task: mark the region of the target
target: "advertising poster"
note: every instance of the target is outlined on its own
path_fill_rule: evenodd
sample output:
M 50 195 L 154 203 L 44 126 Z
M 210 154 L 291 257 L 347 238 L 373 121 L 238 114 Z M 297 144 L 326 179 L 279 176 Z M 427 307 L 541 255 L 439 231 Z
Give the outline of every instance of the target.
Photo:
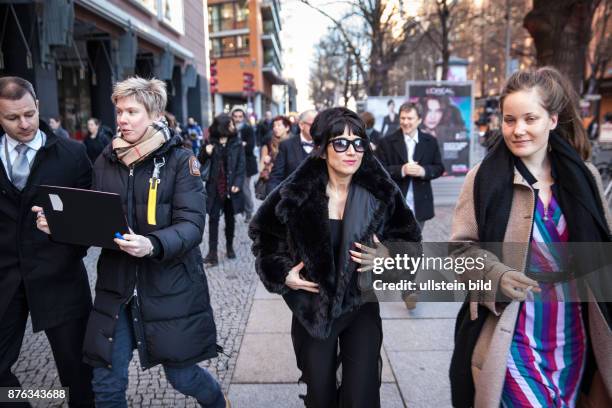
M 440 151 L 447 175 L 461 176 L 466 174 L 470 167 L 470 146 L 472 142 L 472 115 L 473 111 L 472 86 L 471 82 L 434 82 L 408 81 L 406 85 L 407 100 L 420 105 L 422 110 L 422 122 L 419 129 L 423 132 L 430 134 L 438 139 Z
M 375 123 L 374 128 L 383 136 L 393 132 L 399 128 L 399 108 L 406 100 L 406 96 L 382 96 L 378 97 L 368 97 L 366 103 L 365 109 L 373 115 L 375 119 Z

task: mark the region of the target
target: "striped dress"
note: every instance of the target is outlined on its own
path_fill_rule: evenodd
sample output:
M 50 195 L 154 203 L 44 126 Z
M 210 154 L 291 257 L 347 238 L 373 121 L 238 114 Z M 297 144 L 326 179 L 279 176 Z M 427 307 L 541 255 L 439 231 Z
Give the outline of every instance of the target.
M 520 309 L 507 362 L 507 368 L 502 396 L 502 407 L 575 407 L 586 358 L 586 333 L 581 312 L 581 304 L 576 302 L 561 302 L 576 290 L 572 283 L 540 283 L 541 293 L 528 292 L 527 300 L 521 303 Z M 564 251 L 559 250 L 568 239 L 568 232 L 565 219 L 556 200 L 553 195 L 547 213 L 539 198 L 536 207 L 530 250 L 529 270 L 538 273 L 559 271 Z

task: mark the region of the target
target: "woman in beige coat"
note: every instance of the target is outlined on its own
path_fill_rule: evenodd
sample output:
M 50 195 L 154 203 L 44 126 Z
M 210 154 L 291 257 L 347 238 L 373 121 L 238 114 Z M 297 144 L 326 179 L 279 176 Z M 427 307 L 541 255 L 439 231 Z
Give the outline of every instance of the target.
M 451 241 L 472 242 L 460 250 L 460 256 L 480 256 L 486 251 L 485 269 L 466 271 L 464 279 L 483 279 L 492 283 L 492 291 L 471 293 L 470 302 L 464 303 L 457 318 L 455 344 L 450 373 L 453 405 L 459 407 L 538 407 L 611 406 L 612 384 L 612 335 L 610 330 L 611 314 L 607 303 L 593 301 L 585 303 L 564 301 L 556 296 L 555 287 L 572 287 L 581 272 L 564 272 L 563 258 L 554 250 L 556 243 L 579 242 L 610 242 L 610 218 L 607 205 L 602 199 L 601 181 L 595 168 L 585 161 L 589 156 L 589 143 L 578 116 L 575 94 L 564 78 L 554 69 L 545 67 L 534 71 L 519 71 L 510 77 L 500 97 L 503 121 L 502 136 L 481 164 L 468 173 L 455 211 Z M 599 257 L 589 254 L 588 263 Z M 504 246 L 487 244 L 503 242 Z

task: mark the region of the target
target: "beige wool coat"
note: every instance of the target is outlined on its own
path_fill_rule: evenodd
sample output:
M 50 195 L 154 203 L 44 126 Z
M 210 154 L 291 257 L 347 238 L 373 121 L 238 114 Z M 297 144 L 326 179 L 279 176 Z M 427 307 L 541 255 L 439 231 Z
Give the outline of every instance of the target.
M 486 297 L 484 293 L 471 293 L 471 299 L 477 299 L 492 312 L 488 315 L 476 344 L 472 358 L 472 371 L 475 388 L 475 396 L 474 407 L 479 408 L 499 407 L 505 378 L 507 360 L 519 310 L 520 302 L 514 301 L 508 304 L 495 303 L 491 298 L 491 293 L 487 292 Z M 528 245 L 532 228 L 535 200 L 535 192 L 515 167 L 514 176 L 513 203 L 503 243 L 518 243 L 504 246 L 502 252 L 504 260 L 503 264 L 492 252 L 487 252 L 484 271 L 486 278 L 492 281 L 493 293 L 497 290 L 502 274 L 508 270 L 525 271 Z M 596 302 L 589 302 L 587 329 L 591 340 L 599 371 L 595 375 L 588 399 L 582 397 L 578 406 L 592 407 L 599 406 L 612 406 L 612 334 Z M 475 177 L 479 166 L 475 166 L 467 175 L 455 209 L 450 240 L 456 242 L 478 242 L 478 232 L 473 199 Z M 585 163 L 596 179 L 601 198 L 603 196 L 601 179 L 596 169 L 589 163 Z M 483 278 L 483 271 L 466 271 L 462 276 L 463 280 Z M 603 203 L 608 223 L 612 231 L 612 221 L 607 203 Z M 469 256 L 468 251 L 475 251 L 481 255 L 482 250 L 474 246 L 462 253 Z M 475 302 L 471 305 L 476 312 Z

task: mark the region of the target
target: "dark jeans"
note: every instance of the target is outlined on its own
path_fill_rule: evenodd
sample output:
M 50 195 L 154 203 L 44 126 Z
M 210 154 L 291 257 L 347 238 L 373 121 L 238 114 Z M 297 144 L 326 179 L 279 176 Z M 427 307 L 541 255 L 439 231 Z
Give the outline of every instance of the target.
M 380 390 L 382 363 L 380 357 L 382 341 L 382 327 L 378 302 L 365 303 L 358 309 L 343 315 L 334 321 L 331 335 L 325 339 L 312 338 L 294 316 L 292 326 L 292 338 L 298 367 L 302 372 L 302 379 L 307 385 L 306 408 L 330 408 L 338 406 L 356 408 L 373 408 L 380 407 Z M 339 361 L 342 365 L 342 384 L 338 390 L 336 384 L 336 369 Z
M 112 368 L 93 368 L 93 387 L 95 395 L 96 408 L 127 408 L 126 393 L 128 386 L 128 368 L 133 355 L 133 351 L 135 346 L 131 314 L 122 307 L 113 337 Z M 163 366 L 168 382 L 180 393 L 194 397 L 202 407 L 225 408 L 225 400 L 219 384 L 206 370 L 195 364 L 185 368 L 175 368 Z
M 88 365 L 82 362 L 82 354 L 83 342 L 87 321 L 87 315 L 77 319 L 71 320 L 61 325 L 45 330 L 54 358 L 62 387 L 69 387 L 69 407 L 93 407 L 93 394 L 91 386 L 92 370 Z M 18 359 L 25 331 L 29 309 L 23 283 L 9 304 L 5 314 L 0 319 L 0 387 L 21 387 L 18 378 L 11 372 L 11 368 Z M 43 384 L 29 384 L 34 388 L 40 388 Z M 30 406 L 26 404 L 16 404 L 13 406 Z
M 226 246 L 232 248 L 235 228 L 235 218 L 231 199 L 216 197 L 209 215 L 209 251 L 216 252 L 218 245 L 218 233 L 221 211 L 223 211 L 225 222 L 225 226 Z

